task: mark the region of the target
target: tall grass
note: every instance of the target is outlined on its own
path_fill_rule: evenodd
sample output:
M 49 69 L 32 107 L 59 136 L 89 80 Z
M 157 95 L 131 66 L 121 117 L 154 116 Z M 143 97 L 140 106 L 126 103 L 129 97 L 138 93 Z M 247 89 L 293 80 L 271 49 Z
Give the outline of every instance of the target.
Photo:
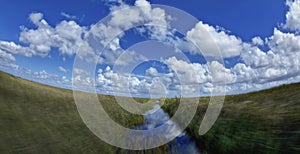
M 154 149 L 142 151 L 129 151 L 112 146 L 102 141 L 92 134 L 82 121 L 77 111 L 72 95 L 72 91 L 43 85 L 29 81 L 0 72 L 0 153 L 168 153 L 167 145 Z M 247 94 L 227 96 L 221 114 L 219 118 L 211 130 L 206 134 L 202 136 L 198 136 L 198 130 L 209 101 L 208 97 L 199 98 L 199 103 L 196 115 L 189 125 L 186 131 L 196 140 L 199 147 L 209 153 L 299 153 L 300 133 L 300 95 L 298 94 L 300 89 L 300 83 L 296 84 L 286 85 L 271 89 Z M 112 119 L 124 126 L 129 128 L 144 122 L 142 116 L 131 114 L 120 107 L 113 96 L 97 95 L 104 108 Z M 177 109 L 180 98 L 165 99 L 163 109 L 172 116 Z M 148 99 L 133 98 L 142 103 L 146 102 Z
M 116 153 L 119 149 L 103 142 L 90 132 L 81 119 L 76 108 L 73 98 L 72 91 L 52 87 L 32 82 L 0 72 L 0 153 L 85 153 Z M 141 116 L 131 114 L 124 110 L 117 104 L 112 96 L 97 95 L 110 116 L 123 126 L 130 127 L 143 122 L 143 117 Z
M 204 97 L 199 99 L 199 103 L 196 115 L 188 126 L 187 130 L 193 138 L 197 141 L 198 145 L 201 149 L 210 153 L 300 153 L 300 97 L 299 93 L 300 89 L 300 83 L 295 83 L 297 84 L 286 85 L 266 90 L 246 94 L 226 96 L 224 106 L 218 119 L 210 131 L 201 137 L 198 133 L 199 127 L 209 102 L 209 97 Z M 171 115 L 175 114 L 180 99 L 169 99 L 163 106 L 164 110 Z

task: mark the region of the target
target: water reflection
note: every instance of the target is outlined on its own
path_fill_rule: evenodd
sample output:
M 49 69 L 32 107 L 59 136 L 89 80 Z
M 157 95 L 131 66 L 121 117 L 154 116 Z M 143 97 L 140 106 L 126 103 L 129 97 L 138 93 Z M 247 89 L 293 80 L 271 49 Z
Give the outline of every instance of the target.
M 159 127 L 160 126 L 166 123 L 168 127 L 165 129 L 167 129 L 167 133 L 161 134 L 159 135 L 163 138 L 169 138 L 170 136 L 174 136 L 174 134 L 179 134 L 180 130 L 179 126 L 174 122 L 170 120 L 168 119 L 170 119 L 167 113 L 166 113 L 161 109 L 160 105 L 156 104 L 153 109 L 150 110 L 144 114 L 145 122 L 145 123 L 141 125 L 134 128 L 134 129 L 143 130 L 148 130 Z M 194 141 L 190 138 L 186 132 L 183 132 L 173 140 L 165 145 L 168 148 L 166 149 L 168 153 L 174 153 L 179 154 L 183 153 L 196 154 L 200 153 L 200 152 Z M 152 139 L 147 139 L 143 141 L 146 142 L 150 142 L 148 141 Z M 143 142 L 139 142 L 139 144 L 143 144 Z M 148 137 L 151 138 L 151 136 Z

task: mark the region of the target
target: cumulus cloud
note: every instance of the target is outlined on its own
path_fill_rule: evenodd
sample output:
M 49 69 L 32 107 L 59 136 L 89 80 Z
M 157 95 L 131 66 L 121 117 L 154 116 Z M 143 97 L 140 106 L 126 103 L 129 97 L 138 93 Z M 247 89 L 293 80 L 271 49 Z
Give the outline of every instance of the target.
M 108 65 L 105 70 L 99 69 L 98 71 L 97 82 L 97 86 L 100 90 L 110 92 L 108 93 L 123 94 L 133 93 L 136 94 L 147 94 L 148 89 L 149 91 L 150 83 L 145 79 L 141 79 L 136 76 L 132 74 L 120 73 L 114 72 Z
M 266 51 L 262 51 L 257 47 L 253 45 L 252 46 L 248 45 L 248 50 L 242 53 L 241 56 L 247 67 L 250 67 L 247 72 L 251 72 L 251 74 L 255 74 L 255 79 L 253 76 L 252 79 L 248 77 L 248 81 L 255 80 L 255 83 L 262 84 L 266 84 L 271 83 L 275 85 L 277 84 L 281 84 L 285 82 L 290 82 L 290 80 L 294 79 L 300 76 L 299 64 L 300 48 L 299 43 L 300 45 L 300 36 L 296 34 L 287 32 L 285 33 L 281 31 L 274 27 L 274 31 L 272 36 L 266 39 L 266 44 L 270 50 Z
M 232 72 L 232 70 L 225 68 L 225 66 L 219 62 L 217 61 L 212 61 L 205 64 L 194 63 L 190 63 L 186 61 L 180 60 L 179 61 L 176 57 L 172 57 L 167 59 L 166 58 L 163 62 L 172 70 L 174 70 L 179 79 L 182 79 L 181 84 L 200 84 L 209 83 L 215 85 L 223 84 L 226 83 L 228 84 L 233 83 L 236 81 L 236 77 Z
M 179 79 L 182 84 L 198 84 L 206 81 L 200 81 L 203 80 L 207 80 L 207 78 L 201 78 L 201 76 L 198 76 L 204 74 L 205 68 L 203 68 L 201 64 L 196 63 L 192 64 L 190 64 L 187 62 L 182 60 L 178 60 L 176 57 L 172 57 L 163 61 L 169 68 L 175 72 Z M 196 72 L 197 69 L 197 74 Z
M 179 84 L 180 82 L 175 78 L 173 72 L 165 73 L 159 73 L 155 68 L 151 67 L 146 70 L 146 76 L 143 76 L 135 74 L 116 72 L 108 66 L 104 69 L 99 69 L 97 72 L 97 89 L 101 92 L 105 91 L 107 93 L 112 93 L 120 95 L 126 95 L 143 96 L 161 96 L 165 94 L 169 96 L 173 96 L 179 92 L 181 87 Z
M 0 41 L 0 49 L 8 53 L 21 55 L 29 57 L 35 55 L 43 57 L 46 57 L 52 49 L 58 49 L 62 55 L 74 55 L 79 50 L 84 52 L 78 52 L 78 57 L 79 57 L 88 61 L 93 61 L 97 60 L 97 55 L 99 55 L 99 51 L 95 51 L 95 49 L 91 47 L 89 43 L 84 36 L 89 36 L 90 33 L 98 37 L 103 45 L 107 45 L 109 43 L 108 47 L 101 55 L 99 63 L 103 63 L 112 64 L 123 51 L 120 46 L 119 38 L 122 37 L 123 31 L 136 24 L 142 22 L 161 24 L 166 25 L 167 21 L 163 10 L 158 8 L 151 8 L 150 3 L 144 0 L 137 0 L 135 3 L 136 7 L 128 10 L 127 14 L 116 11 L 112 14 L 112 18 L 106 25 L 102 24 L 98 25 L 92 25 L 89 27 L 80 26 L 74 21 L 67 21 L 63 20 L 54 27 L 50 26 L 42 13 L 32 13 L 28 16 L 30 20 L 37 28 L 29 29 L 23 26 L 20 34 L 19 41 L 29 46 L 22 46 L 12 42 Z M 108 1 L 113 2 L 120 3 L 117 10 L 128 7 L 129 6 L 121 1 Z M 62 13 L 63 16 L 69 17 L 71 16 L 63 12 Z M 131 54 L 133 58 L 136 55 Z M 118 34 L 121 34 L 117 37 L 115 38 Z
M 150 68 L 146 70 L 146 74 L 150 76 L 154 76 L 152 77 L 157 76 L 158 76 L 158 72 L 156 68 L 150 67 Z
M 33 50 L 27 47 L 25 47 L 18 45 L 13 42 L 0 41 L 0 48 L 1 50 L 6 52 L 9 53 L 13 54 L 20 55 L 28 57 L 32 57 L 31 56 L 36 54 L 37 53 Z
M 4 51 L 0 49 L 0 61 L 12 62 L 15 61 L 15 57 L 11 54 Z
M 43 18 L 43 14 L 41 13 L 31 13 L 29 16 L 30 21 L 36 25 L 38 25 L 42 19 Z
M 264 42 L 261 38 L 257 36 L 257 37 L 252 38 L 252 42 L 255 46 L 256 45 L 262 46 L 264 43 Z
M 107 6 L 109 6 L 110 11 L 115 11 L 128 6 L 127 5 L 127 4 L 122 1 L 124 0 L 103 0 Z
M 116 10 L 111 12 L 111 19 L 107 20 L 107 24 L 103 24 L 93 25 L 91 28 L 90 33 L 91 33 L 101 39 L 101 43 L 106 44 L 113 40 L 115 36 L 122 34 L 122 32 L 136 26 L 136 25 L 143 24 L 152 24 L 159 25 L 165 27 L 167 26 L 168 18 L 165 14 L 164 10 L 163 10 L 159 8 L 151 8 L 151 6 L 149 2 L 145 0 L 138 0 L 136 1 L 135 2 L 135 7 L 129 8 L 129 6 L 125 4 L 123 4 L 127 6 L 125 7 L 120 7 Z
M 139 0 L 135 1 L 135 7 L 128 8 L 130 7 L 122 1 L 114 0 L 107 2 L 112 3 L 116 3 L 120 5 L 114 5 L 110 7 L 113 7 L 111 14 L 111 18 L 107 19 L 103 22 L 95 25 L 91 25 L 91 27 L 87 33 L 87 37 L 97 38 L 95 40 L 100 42 L 100 45 L 92 45 L 92 49 L 96 52 L 96 55 L 100 55 L 99 64 L 113 64 L 117 59 L 124 51 L 120 45 L 120 38 L 122 38 L 124 34 L 123 32 L 131 28 L 133 28 L 137 25 L 144 24 L 154 24 L 158 25 L 167 26 L 167 17 L 163 9 L 157 8 L 152 8 L 149 2 L 145 0 Z M 131 59 L 135 59 L 139 56 L 132 51 L 129 55 L 128 53 L 127 56 L 131 56 L 130 60 Z M 96 49 L 101 48 L 106 47 L 101 53 Z
M 291 54 L 296 53 L 300 51 L 300 36 L 296 34 L 290 33 L 286 33 L 282 32 L 276 28 L 275 27 L 273 34 L 274 35 L 270 37 L 268 41 L 268 44 L 272 51 L 273 51 L 276 53 L 287 54 Z
M 300 31 L 300 0 L 287 0 L 287 2 L 286 3 L 289 8 L 289 10 L 286 15 L 286 23 L 284 25 L 285 28 L 296 31 Z
M 30 49 L 35 51 L 37 55 L 42 56 L 46 56 L 52 48 L 58 48 L 62 54 L 71 55 L 75 54 L 76 51 L 84 41 L 82 36 L 86 31 L 86 27 L 79 26 L 75 21 L 63 21 L 56 25 L 56 27 L 52 27 L 43 19 L 41 14 L 35 15 L 37 14 L 31 15 L 29 16 L 34 16 L 32 20 L 37 26 L 37 29 L 31 29 L 23 28 L 22 32 L 21 32 L 19 40 L 22 42 L 29 44 Z
M 194 26 L 194 28 L 187 32 L 187 38 L 189 39 L 201 49 L 201 52 L 199 50 L 197 51 L 201 53 L 194 53 L 195 54 L 202 54 L 205 56 L 219 57 L 221 56 L 225 58 L 237 56 L 242 52 L 243 48 L 243 43 L 241 39 L 233 35 L 229 35 L 225 33 L 225 31 L 216 29 L 212 26 L 205 24 L 201 21 Z
M 71 84 L 70 79 L 64 76 L 60 76 L 55 74 L 49 73 L 48 72 L 44 70 L 33 72 L 30 70 L 29 70 L 25 73 L 27 74 L 23 74 L 25 78 L 36 81 L 36 82 L 40 82 L 44 84 L 48 84 L 53 86 L 57 86 L 65 88 L 71 88 Z
M 0 69 L 7 72 L 17 72 L 18 71 L 20 67 L 17 65 L 10 62 L 0 60 Z
M 272 36 L 265 38 L 255 37 L 249 42 L 244 42 L 238 36 L 232 35 L 226 30 L 216 25 L 212 26 L 200 21 L 191 29 L 186 34 L 187 39 L 200 47 L 201 51 L 197 50 L 187 41 L 180 41 L 173 32 L 168 30 L 170 18 L 164 10 L 159 8 L 152 8 L 149 2 L 145 0 L 136 0 L 134 4 L 137 7 L 129 9 L 127 4 L 120 0 L 108 0 L 107 3 L 111 4 L 112 17 L 104 24 L 91 25 L 90 27 L 81 26 L 73 20 L 72 22 L 73 17 L 63 12 L 61 14 L 72 21 L 67 21 L 63 20 L 54 26 L 49 25 L 45 19 L 43 13 L 33 13 L 29 15 L 29 19 L 36 26 L 33 29 L 23 28 L 19 39 L 22 45 L 17 44 L 13 42 L 0 41 L 0 55 L 1 67 L 13 68 L 19 70 L 18 66 L 11 63 L 16 60 L 14 55 L 20 55 L 28 57 L 36 55 L 44 57 L 48 55 L 51 50 L 55 48 L 63 55 L 74 55 L 76 50 L 83 51 L 78 53 L 79 57 L 88 61 L 98 60 L 96 55 L 100 54 L 99 64 L 115 64 L 124 65 L 131 61 L 147 60 L 133 51 L 124 51 L 121 47 L 120 40 L 124 35 L 123 31 L 135 25 L 146 22 L 148 26 L 138 29 L 140 33 L 147 31 L 151 39 L 156 39 L 182 47 L 192 54 L 202 54 L 209 57 L 226 58 L 239 57 L 240 61 L 227 69 L 220 61 L 212 60 L 204 64 L 196 63 L 192 63 L 172 57 L 166 58 L 160 60 L 169 68 L 168 72 L 162 73 L 158 72 L 156 68 L 151 67 L 146 70 L 146 76 L 115 72 L 109 66 L 104 69 L 98 69 L 96 83 L 98 89 L 102 91 L 123 93 L 127 91 L 126 86 L 132 92 L 136 94 L 147 94 L 153 87 L 162 90 L 161 83 L 168 92 L 168 94 L 175 93 L 181 90 L 187 91 L 192 95 L 200 95 L 197 86 L 200 86 L 200 92 L 208 93 L 219 87 L 225 82 L 227 92 L 246 91 L 264 88 L 281 84 L 300 80 L 300 38 L 299 34 L 300 28 L 300 0 L 288 0 L 286 4 L 290 8 L 286 15 L 286 22 L 283 26 L 285 31 L 275 28 Z M 86 71 L 75 67 L 73 70 L 74 77 L 71 79 L 50 74 L 45 71 L 36 72 L 24 71 L 35 79 L 49 81 L 58 83 L 69 83 L 72 81 L 80 81 L 82 86 L 89 85 L 94 82 Z M 95 35 L 102 46 L 107 45 L 106 49 L 102 52 L 96 51 L 87 38 Z M 69 71 L 61 66 L 57 68 L 64 73 Z M 269 49 L 265 52 L 260 46 L 265 46 Z M 120 59 L 116 61 L 124 52 L 128 53 Z M 117 11 L 121 9 L 125 9 L 126 13 Z

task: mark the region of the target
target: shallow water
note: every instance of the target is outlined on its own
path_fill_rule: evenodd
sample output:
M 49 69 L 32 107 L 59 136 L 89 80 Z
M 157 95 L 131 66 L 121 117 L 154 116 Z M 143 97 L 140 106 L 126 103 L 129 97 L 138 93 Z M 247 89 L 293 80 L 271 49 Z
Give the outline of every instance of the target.
M 170 130 L 166 131 L 168 133 L 162 134 L 161 133 L 162 137 L 167 137 L 172 134 L 174 133 L 178 133 L 178 131 L 180 131 L 179 127 L 175 122 L 170 120 L 170 118 L 167 113 L 164 112 L 158 104 L 156 105 L 155 105 L 153 109 L 150 110 L 144 114 L 145 123 L 139 126 L 135 127 L 135 129 L 144 130 L 148 130 L 159 127 L 160 126 L 166 123 L 169 126 Z M 179 154 L 183 153 L 184 154 L 196 154 L 200 153 L 200 151 L 196 145 L 196 144 L 186 132 L 184 132 L 179 135 L 173 140 L 171 142 L 167 143 L 167 151 L 170 153 L 174 153 Z

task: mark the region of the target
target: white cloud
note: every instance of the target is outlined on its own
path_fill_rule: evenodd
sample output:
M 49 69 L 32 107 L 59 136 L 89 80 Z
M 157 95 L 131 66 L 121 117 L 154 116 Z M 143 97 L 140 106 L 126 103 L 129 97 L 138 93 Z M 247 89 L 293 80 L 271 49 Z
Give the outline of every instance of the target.
M 300 0 L 287 0 L 287 2 L 286 3 L 289 8 L 289 10 L 286 15 L 286 22 L 284 26 L 284 28 L 285 28 L 296 31 L 300 31 Z
M 61 12 L 61 15 L 66 18 L 72 20 L 74 20 L 79 19 L 77 17 L 64 12 Z
M 109 7 L 110 11 L 116 11 L 122 8 L 127 7 L 127 4 L 124 3 L 123 0 L 103 0 L 107 3 L 105 4 L 110 7 L 110 9 Z
M 59 66 L 58 69 L 62 72 L 67 73 L 69 71 L 67 69 L 61 66 Z
M 287 54 L 292 54 L 298 52 L 300 52 L 300 36 L 292 33 L 284 33 L 279 30 L 275 28 L 274 31 L 273 36 L 270 37 L 268 41 L 268 44 L 272 51 L 276 53 Z
M 171 70 L 175 72 L 176 76 L 178 76 L 179 79 L 182 85 L 196 84 L 202 83 L 208 80 L 209 79 L 205 76 L 201 76 L 206 72 L 207 72 L 207 69 L 203 67 L 203 65 L 196 63 L 191 64 L 185 61 L 181 60 L 179 60 L 175 57 L 171 57 L 171 58 L 166 59 L 163 61 Z
M 13 42 L 0 41 L 0 49 L 8 53 L 20 55 L 28 57 L 32 57 L 31 56 L 36 54 L 35 51 L 27 47 L 25 47 L 18 45 Z
M 161 96 L 165 94 L 171 96 L 174 91 L 176 92 L 179 88 L 175 84 L 180 82 L 174 82 L 174 78 L 173 73 L 159 74 L 155 68 L 150 67 L 147 72 L 149 73 L 150 69 L 155 75 L 156 76 L 143 76 L 134 74 L 113 72 L 115 71 L 110 68 L 111 67 L 105 67 L 107 68 L 103 70 L 101 69 L 98 70 L 97 82 L 97 86 L 98 90 L 102 92 L 105 91 L 109 93 L 113 93 L 121 95 L 125 95 L 124 94 L 128 96 L 128 92 L 133 95 L 136 96 L 144 96 L 148 95 L 155 96 Z M 171 87 L 177 87 L 172 89 L 171 88 Z
M 146 77 L 115 72 L 109 67 L 103 70 L 99 69 L 97 73 L 97 85 L 100 90 L 113 92 L 111 91 L 115 90 L 120 93 L 127 92 L 124 88 L 129 87 L 133 93 L 149 93 L 149 89 L 153 88 L 164 89 L 158 83 L 162 83 L 168 91 L 168 93 L 178 92 L 182 88 L 194 95 L 200 94 L 195 85 L 200 85 L 200 90 L 206 93 L 212 92 L 221 83 L 225 81 L 227 84 L 227 92 L 240 91 L 248 91 L 251 89 L 259 89 L 267 87 L 300 80 L 300 0 L 288 0 L 287 4 L 290 8 L 286 15 L 286 23 L 283 28 L 294 31 L 299 33 L 283 32 L 275 27 L 273 35 L 265 39 L 258 37 L 252 38 L 251 42 L 243 42 L 238 36 L 232 35 L 224 29 L 217 26 L 213 26 L 200 22 L 196 24 L 194 28 L 187 32 L 187 37 L 202 49 L 202 53 L 192 47 L 190 43 L 178 40 L 173 33 L 167 30 L 170 18 L 163 9 L 155 8 L 151 8 L 150 3 L 145 0 L 139 0 L 135 1 L 135 8 L 128 8 L 127 4 L 120 0 L 109 0 L 110 3 L 117 3 L 120 5 L 109 8 L 113 11 L 112 18 L 108 20 L 106 24 L 91 25 L 90 27 L 81 26 L 74 21 L 62 21 L 54 26 L 49 25 L 45 19 L 42 13 L 33 13 L 29 15 L 29 19 L 36 27 L 32 29 L 23 28 L 19 40 L 28 46 L 19 45 L 13 42 L 0 41 L 0 66 L 20 70 L 18 66 L 11 63 L 16 60 L 14 55 L 21 55 L 29 57 L 36 55 L 46 57 L 53 48 L 57 48 L 61 55 L 74 55 L 77 50 L 82 51 L 78 53 L 80 58 L 90 61 L 98 60 L 96 55 L 101 51 L 94 50 L 84 38 L 93 35 L 98 37 L 100 42 L 103 46 L 108 44 L 107 49 L 103 51 L 100 57 L 100 64 L 113 64 L 124 52 L 120 45 L 120 38 L 124 35 L 123 31 L 139 23 L 147 23 L 150 25 L 160 25 L 161 27 L 148 26 L 143 29 L 139 29 L 141 33 L 146 30 L 149 31 L 150 38 L 154 38 L 183 47 L 193 54 L 201 54 L 208 56 L 220 58 L 219 50 L 224 58 L 240 56 L 242 62 L 236 64 L 230 68 L 225 68 L 219 61 L 210 61 L 205 64 L 191 63 L 171 57 L 161 61 L 171 69 L 166 73 L 159 73 L 156 69 L 152 67 L 146 70 Z M 26 74 L 30 74 L 32 78 L 58 84 L 61 83 L 70 83 L 71 80 L 80 82 L 82 86 L 90 85 L 93 81 L 83 69 L 73 68 L 74 77 L 69 79 L 48 73 L 45 71 L 33 72 L 25 70 Z M 122 65 L 129 64 L 126 62 L 145 60 L 143 57 L 132 51 L 126 51 L 127 54 L 116 63 Z M 269 46 L 269 51 L 264 51 L 258 47 L 264 45 Z M 69 71 L 61 66 L 57 68 L 64 73 Z M 62 15 L 70 19 L 75 18 L 63 12 Z M 125 9 L 126 13 L 116 11 L 120 9 Z M 218 49 L 214 46 L 218 45 Z
M 252 37 L 252 42 L 255 46 L 256 45 L 262 46 L 264 43 L 264 41 L 259 37 L 255 37 L 253 39 Z
M 256 80 L 258 75 L 256 71 L 249 66 L 246 65 L 242 63 L 239 63 L 235 65 L 231 70 L 232 74 L 234 74 L 236 76 L 236 80 L 235 83 L 255 83 L 255 79 Z
M 56 27 L 51 27 L 44 19 L 40 19 L 44 16 L 39 16 L 35 14 L 33 16 L 31 13 L 32 18 L 34 18 L 34 21 L 37 26 L 37 29 L 31 29 L 23 28 L 22 32 L 21 32 L 19 40 L 22 42 L 29 44 L 30 49 L 35 51 L 36 55 L 43 56 L 47 56 L 49 52 L 52 48 L 58 48 L 61 53 L 64 54 L 69 55 L 73 55 L 80 46 L 84 41 L 82 37 L 82 35 L 86 32 L 86 28 L 84 27 L 79 26 L 76 22 L 72 21 L 63 21 L 56 25 Z
M 259 79 L 266 79 L 271 80 L 273 78 L 282 77 L 280 76 L 285 76 L 287 74 L 287 70 L 286 70 L 279 68 L 268 68 L 267 70 L 266 68 L 266 72 L 265 70 L 262 75 L 260 75 L 261 78 Z
M 111 69 L 108 65 L 105 70 L 99 69 L 98 71 L 97 84 L 99 89 L 103 91 L 110 91 L 111 93 L 122 94 L 126 93 L 130 91 L 136 93 L 145 93 L 149 88 L 150 84 L 145 81 L 147 80 L 141 80 L 135 76 L 133 75 L 121 73 L 117 73 L 112 70 Z
M 3 52 L 0 48 L 0 70 L 12 73 L 13 72 L 17 72 L 19 68 L 19 66 L 15 64 L 12 63 L 15 61 L 15 57 L 11 54 L 7 53 L 4 51 Z
M 50 26 L 48 24 L 45 20 L 45 22 L 37 21 L 36 25 L 39 27 L 36 29 L 30 29 L 24 28 L 21 33 L 20 36 L 19 40 L 22 42 L 29 44 L 29 46 L 32 50 L 36 51 L 36 54 L 42 56 L 47 56 L 48 52 L 51 50 L 51 46 L 55 44 L 56 43 L 55 36 L 56 38 L 58 37 L 53 34 L 55 34 L 54 29 Z
M 5 61 L 1 61 L 0 59 L 0 69 L 3 70 L 8 71 L 6 72 L 14 71 L 12 72 L 17 72 L 19 70 L 19 66 L 15 64 Z
M 149 2 L 145 0 L 137 0 L 135 3 L 135 7 L 129 7 L 128 5 L 124 4 L 127 7 L 121 6 L 119 6 L 119 8 L 111 13 L 111 19 L 107 20 L 107 24 L 104 24 L 92 25 L 90 32 L 92 34 L 96 36 L 101 39 L 101 44 L 106 44 L 113 40 L 116 35 L 123 34 L 121 33 L 129 28 L 130 28 L 140 24 L 154 24 L 166 27 L 167 25 L 167 17 L 165 14 L 164 10 L 163 10 L 159 8 L 151 8 L 151 6 Z
M 58 40 L 58 44 L 56 44 L 52 45 L 58 47 L 62 54 L 71 55 L 72 55 L 79 49 L 80 45 L 82 45 L 84 41 L 82 37 L 86 30 L 86 28 L 84 27 L 79 26 L 76 22 L 72 21 L 62 21 L 62 22 L 58 24 L 55 28 L 55 31 L 58 36 L 59 36 Z
M 178 60 L 176 57 L 172 57 L 162 61 L 172 70 L 174 70 L 176 75 L 181 81 L 180 85 L 195 85 L 209 83 L 215 85 L 221 85 L 225 83 L 230 84 L 235 82 L 236 81 L 236 77 L 232 72 L 231 70 L 226 68 L 220 63 L 216 61 L 208 62 L 207 64 L 191 63 L 182 60 Z
M 243 49 L 243 43 L 240 38 L 237 37 L 233 35 L 229 35 L 224 32 L 213 27 L 200 21 L 194 28 L 187 32 L 187 38 L 190 40 L 201 49 L 201 53 L 198 49 L 194 54 L 202 54 L 205 56 L 218 57 L 222 56 L 224 58 L 239 56 Z
M 38 25 L 38 23 L 42 20 L 43 16 L 43 14 L 41 13 L 31 13 L 29 16 L 30 21 L 36 25 Z
M 272 52 L 266 53 L 260 50 L 258 47 L 250 45 L 251 44 L 244 44 L 244 48 L 248 48 L 249 49 L 241 53 L 241 57 L 245 64 L 253 68 L 263 67 L 270 64 L 269 63 L 268 60 L 270 56 L 268 55 L 272 55 Z
M 149 60 L 143 55 L 138 53 L 138 52 L 127 50 L 127 51 L 122 53 L 113 59 L 111 59 L 110 60 L 111 61 L 107 61 L 112 63 L 116 66 L 118 66 L 122 65 L 122 67 L 128 66 L 134 64 L 135 64 Z M 107 59 L 105 60 L 109 60 L 110 59 Z
M 208 66 L 208 76 L 210 77 L 212 85 L 220 85 L 231 84 L 236 82 L 236 77 L 232 72 L 230 69 L 224 68 L 226 67 L 217 61 L 212 61 L 207 64 Z
M 49 73 L 48 72 L 44 70 L 38 71 L 35 72 L 29 69 L 20 67 L 18 65 L 14 64 L 8 64 L 0 63 L 0 69 L 5 70 L 17 76 L 19 76 L 26 79 L 41 83 L 46 84 L 53 86 L 67 88 L 71 88 L 71 84 L 70 79 L 64 76 L 59 76 L 55 74 Z
M 0 49 L 0 61 L 12 62 L 16 60 L 14 56 L 11 54 L 4 51 Z
M 88 74 L 85 70 L 77 68 L 73 68 L 73 73 L 76 75 L 87 75 Z
M 116 2 L 122 5 L 115 6 L 111 14 L 111 18 L 100 24 L 92 25 L 87 35 L 87 36 L 95 36 L 101 43 L 101 47 L 106 46 L 107 48 L 101 54 L 99 64 L 113 64 L 114 62 L 124 51 L 120 46 L 119 38 L 123 37 L 123 32 L 138 25 L 143 24 L 153 24 L 162 26 L 167 27 L 168 18 L 165 14 L 164 10 L 157 8 L 152 8 L 149 2 L 145 0 L 136 0 L 135 3 L 135 7 L 130 7 L 126 4 L 121 1 L 108 1 L 111 2 Z M 130 54 L 126 56 L 131 55 L 133 60 L 136 54 Z M 158 33 L 163 34 L 163 30 Z M 100 47 L 97 46 L 95 49 Z
M 146 74 L 152 76 L 152 77 L 157 76 L 158 76 L 158 72 L 156 68 L 150 67 L 150 68 L 146 70 Z
M 101 64 L 114 64 L 118 58 L 123 52 L 124 54 L 124 50 L 120 47 L 120 42 L 119 38 L 114 38 L 108 45 L 100 54 L 99 52 L 100 58 L 98 59 L 98 63 Z M 121 60 L 119 60 L 119 63 L 121 63 Z M 131 59 L 135 57 L 130 57 Z
M 250 70 L 255 76 L 251 78 L 257 83 L 262 84 L 266 84 L 271 83 L 275 85 L 290 81 L 291 79 L 296 78 L 300 75 L 300 70 L 299 66 L 300 58 L 300 36 L 296 34 L 290 33 L 286 33 L 282 32 L 276 28 L 275 28 L 272 36 L 266 39 L 266 44 L 270 49 L 269 51 L 265 52 L 261 50 L 257 47 L 248 45 L 248 52 L 243 52 L 241 56 L 246 65 L 252 69 L 248 69 L 248 73 Z
M 13 42 L 0 41 L 0 49 L 8 53 L 23 55 L 29 57 L 36 55 L 43 57 L 46 57 L 52 49 L 57 48 L 62 55 L 74 55 L 76 51 L 80 50 L 78 57 L 89 61 L 93 61 L 97 60 L 96 52 L 85 39 L 84 36 L 88 36 L 89 33 L 99 37 L 104 46 L 107 42 L 111 42 L 105 52 L 103 52 L 100 58 L 100 63 L 105 63 L 112 64 L 123 51 L 120 46 L 118 37 L 122 37 L 122 32 L 124 30 L 140 22 L 156 23 L 166 25 L 166 21 L 163 10 L 157 8 L 153 9 L 151 8 L 150 3 L 144 0 L 139 0 L 134 4 L 138 7 L 128 9 L 127 15 L 122 12 L 114 12 L 112 18 L 107 25 L 99 24 L 101 25 L 92 25 L 90 29 L 86 27 L 78 25 L 75 21 L 62 21 L 53 27 L 48 24 L 42 13 L 32 13 L 28 16 L 31 22 L 36 25 L 36 28 L 30 29 L 22 27 L 22 31 L 20 34 L 19 41 L 28 45 L 29 46 L 24 46 L 18 45 Z M 118 8 L 119 9 L 128 7 L 128 5 L 119 0 L 117 1 L 113 1 L 121 4 Z M 62 15 L 70 18 L 71 16 L 63 12 Z M 114 38 L 117 34 L 121 34 L 116 38 Z M 131 54 L 132 58 L 136 55 Z

